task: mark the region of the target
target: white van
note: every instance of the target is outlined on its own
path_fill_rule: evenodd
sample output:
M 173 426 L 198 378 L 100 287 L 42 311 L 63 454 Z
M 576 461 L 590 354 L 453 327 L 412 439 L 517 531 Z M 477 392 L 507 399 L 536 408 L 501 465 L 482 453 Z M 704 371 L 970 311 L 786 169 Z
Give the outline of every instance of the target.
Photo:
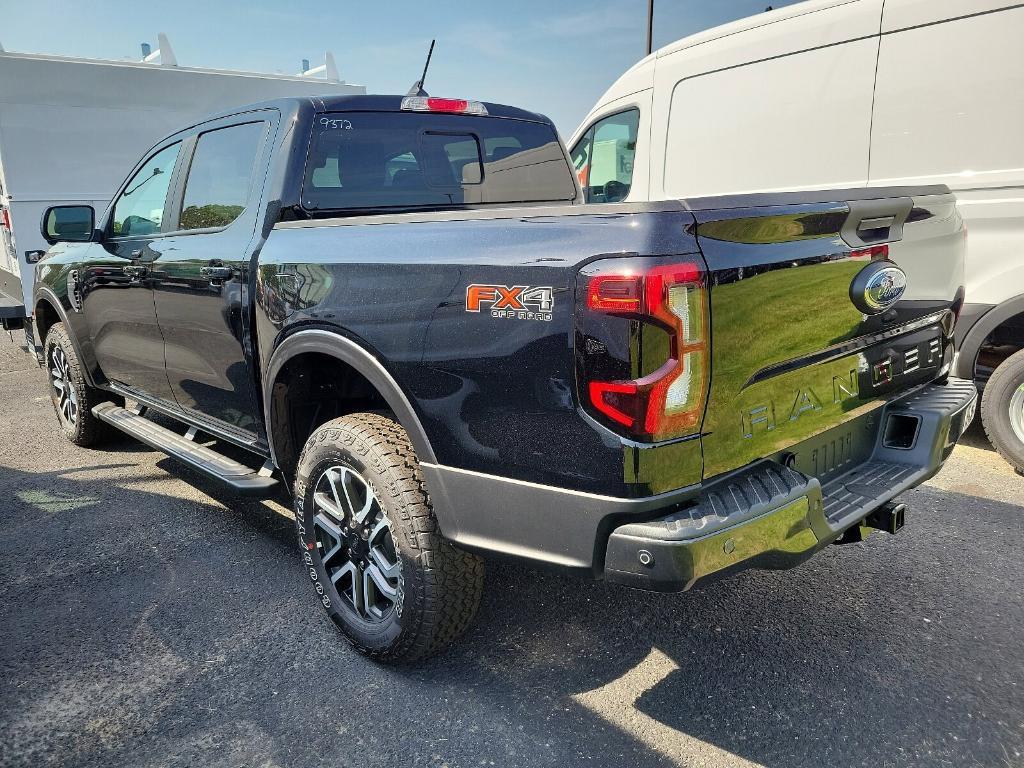
M 660 49 L 631 67 L 602 97 L 568 142 L 581 182 L 589 202 L 649 201 L 729 193 L 848 187 L 945 184 L 954 191 L 969 229 L 966 301 L 956 330 L 960 347 L 956 375 L 975 378 L 984 389 L 981 418 L 994 445 L 1019 471 L 1024 470 L 1024 6 L 1010 0 L 810 0 L 693 35 Z

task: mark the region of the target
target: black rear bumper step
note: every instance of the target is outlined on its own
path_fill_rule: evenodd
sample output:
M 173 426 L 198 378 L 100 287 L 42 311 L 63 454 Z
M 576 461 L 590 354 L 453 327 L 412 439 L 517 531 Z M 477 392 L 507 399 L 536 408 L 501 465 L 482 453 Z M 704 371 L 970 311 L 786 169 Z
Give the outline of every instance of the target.
M 863 463 L 822 484 L 819 479 L 767 459 L 707 484 L 691 506 L 651 521 L 623 524 L 610 533 L 605 561 L 606 580 L 644 589 L 671 591 L 687 589 L 701 579 L 748 567 L 787 568 L 797 565 L 856 525 L 878 527 L 894 532 L 902 527 L 903 509 L 889 519 L 879 512 L 901 493 L 925 481 L 937 472 L 973 418 L 977 395 L 973 382 L 951 378 L 945 385 L 930 385 L 884 407 L 874 452 Z M 901 435 L 898 448 L 888 444 L 884 427 L 889 417 L 914 420 L 914 429 Z
M 91 410 L 96 417 L 148 445 L 227 485 L 240 494 L 259 497 L 269 497 L 275 492 L 278 480 L 268 473 L 245 465 L 151 421 L 143 415 L 108 402 L 97 405 Z

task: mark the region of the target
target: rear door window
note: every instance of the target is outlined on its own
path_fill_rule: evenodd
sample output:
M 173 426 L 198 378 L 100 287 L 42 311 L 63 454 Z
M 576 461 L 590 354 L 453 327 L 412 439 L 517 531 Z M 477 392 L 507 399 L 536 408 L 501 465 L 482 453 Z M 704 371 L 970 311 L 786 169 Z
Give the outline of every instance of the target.
M 324 211 L 445 207 L 472 204 L 569 201 L 575 198 L 576 188 L 558 136 L 549 124 L 522 120 L 441 114 L 367 112 L 323 115 L 315 119 L 301 202 L 308 211 Z
M 233 222 L 244 210 L 248 201 L 253 170 L 265 123 L 255 122 L 206 132 L 199 136 L 187 178 L 179 221 L 179 229 L 186 230 L 225 227 Z

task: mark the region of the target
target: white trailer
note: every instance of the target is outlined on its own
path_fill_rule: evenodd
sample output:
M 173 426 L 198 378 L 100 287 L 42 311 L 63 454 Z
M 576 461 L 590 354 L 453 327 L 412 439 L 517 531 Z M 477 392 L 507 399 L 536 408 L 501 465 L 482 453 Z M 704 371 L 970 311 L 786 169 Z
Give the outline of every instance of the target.
M 205 116 L 238 106 L 280 97 L 366 93 L 365 87 L 339 81 L 333 58 L 329 52 L 324 64 L 295 76 L 179 67 L 164 36 L 160 35 L 160 49 L 139 62 L 84 59 L 0 51 L 0 318 L 5 328 L 19 327 L 31 308 L 33 264 L 47 247 L 39 231 L 41 217 L 47 206 L 63 204 L 88 204 L 101 211 L 137 159 L 158 139 Z

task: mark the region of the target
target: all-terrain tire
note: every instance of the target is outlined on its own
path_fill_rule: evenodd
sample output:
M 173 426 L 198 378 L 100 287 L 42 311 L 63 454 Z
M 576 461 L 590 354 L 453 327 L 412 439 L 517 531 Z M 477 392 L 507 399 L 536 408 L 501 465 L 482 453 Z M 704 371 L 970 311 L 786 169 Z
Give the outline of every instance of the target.
M 306 443 L 298 463 L 294 491 L 296 523 L 304 562 L 319 601 L 352 644 L 370 658 L 390 662 L 410 662 L 440 652 L 467 629 L 476 613 L 482 593 L 484 569 L 482 559 L 455 546 L 440 534 L 415 452 L 406 432 L 391 416 L 374 413 L 356 413 L 332 420 L 316 429 Z M 357 606 L 356 592 L 347 593 L 334 583 L 349 559 L 373 565 L 352 529 L 357 527 L 354 515 L 331 515 L 325 509 L 324 479 L 349 477 L 371 489 L 379 504 L 377 522 L 386 519 L 395 556 L 401 567 L 396 600 L 384 615 L 367 617 Z M 338 532 L 339 539 L 324 541 L 325 525 Z M 325 565 L 324 559 L 338 546 L 342 551 Z M 349 500 L 336 506 L 362 506 Z M 344 539 L 340 533 L 342 525 L 350 538 Z
M 1003 361 L 995 370 L 986 383 L 981 404 L 981 417 L 985 431 L 996 450 L 1020 473 L 1024 476 L 1024 441 L 1017 431 L 1024 431 L 1024 350 L 1020 350 Z M 1015 419 L 1018 426 L 1017 430 L 1013 429 Z
M 99 403 L 115 399 L 114 395 L 90 386 L 85 379 L 80 361 L 63 323 L 55 323 L 48 331 L 44 345 L 44 359 L 47 373 L 49 393 L 62 429 L 68 440 L 79 446 L 93 446 L 109 434 L 106 425 L 93 415 L 92 408 Z

